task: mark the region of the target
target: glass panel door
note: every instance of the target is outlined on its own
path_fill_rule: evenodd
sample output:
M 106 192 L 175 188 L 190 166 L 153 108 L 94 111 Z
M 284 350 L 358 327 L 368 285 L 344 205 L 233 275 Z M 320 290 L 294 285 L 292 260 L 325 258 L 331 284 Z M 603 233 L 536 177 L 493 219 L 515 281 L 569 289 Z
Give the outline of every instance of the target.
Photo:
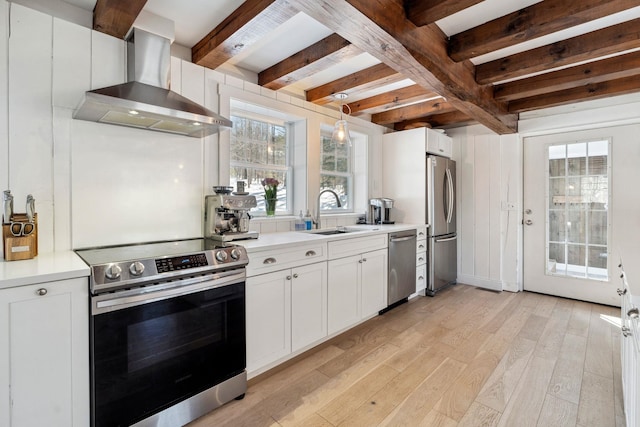
M 546 251 L 547 255 L 546 274 L 576 277 L 597 280 L 608 280 L 608 208 L 610 203 L 609 168 L 609 140 L 604 140 L 549 145 L 547 153 L 548 162 L 547 231 Z

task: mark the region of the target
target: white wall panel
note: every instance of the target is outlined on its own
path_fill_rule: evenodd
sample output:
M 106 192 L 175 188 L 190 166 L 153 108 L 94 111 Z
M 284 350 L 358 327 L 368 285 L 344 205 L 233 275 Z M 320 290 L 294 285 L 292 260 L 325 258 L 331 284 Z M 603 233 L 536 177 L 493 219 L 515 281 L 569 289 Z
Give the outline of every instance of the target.
M 91 30 L 54 17 L 53 24 L 53 61 L 52 90 L 53 112 L 53 189 L 54 211 L 54 250 L 68 250 L 72 248 L 71 243 L 71 142 L 70 127 L 73 111 L 82 99 L 84 92 L 90 90 L 91 84 Z
M 490 167 L 488 182 L 485 183 L 489 189 L 489 245 L 488 252 L 490 253 L 488 279 L 495 281 L 500 281 L 501 275 L 501 247 L 500 243 L 501 239 L 501 218 L 500 214 L 501 206 L 501 194 L 500 190 L 501 186 L 501 164 L 503 160 L 501 156 L 500 141 L 501 137 L 497 135 L 489 135 Z
M 8 70 L 9 88 L 9 179 L 8 186 L 14 194 L 14 211 L 24 213 L 27 194 L 33 194 L 36 200 L 36 209 L 38 213 L 38 252 L 49 252 L 53 250 L 53 196 L 52 173 L 52 104 L 51 100 L 52 46 L 52 17 L 12 3 L 10 16 L 11 34 L 9 41 L 9 66 Z
M 96 31 L 91 31 L 91 89 L 96 89 L 110 86 L 126 82 L 126 43 L 122 40 L 116 38 Z
M 8 71 L 7 66 L 8 62 L 8 58 L 9 4 L 5 0 L 0 0 L 0 190 L 8 189 L 9 182 L 9 161 L 8 157 L 9 153 L 8 136 L 8 92 L 7 94 L 8 85 L 7 81 L 8 77 Z M 4 249 L 0 247 L 0 255 Z
M 460 260 L 458 267 L 460 275 L 467 276 L 473 276 L 474 272 L 475 242 L 475 228 L 474 224 L 475 200 L 474 186 L 475 166 L 474 162 L 475 152 L 475 144 L 467 142 L 466 138 L 461 143 L 455 144 L 460 146 L 460 160 L 456 165 L 458 193 L 458 216 L 457 220 L 458 228 L 458 250 L 460 254 Z
M 474 253 L 474 275 L 478 277 L 488 279 L 491 253 L 490 252 L 490 227 L 491 223 L 490 214 L 491 186 L 490 180 L 491 176 L 491 149 L 489 135 L 482 135 L 475 138 L 473 142 L 475 149 L 474 163 L 475 167 L 474 184 L 475 201 L 474 210 L 475 235 L 474 242 L 475 246 Z
M 197 237 L 201 237 L 202 181 L 201 139 L 76 120 L 72 124 L 72 218 L 73 248 Z
M 53 106 L 76 108 L 85 92 L 91 88 L 91 30 L 59 19 L 54 18 L 53 23 Z

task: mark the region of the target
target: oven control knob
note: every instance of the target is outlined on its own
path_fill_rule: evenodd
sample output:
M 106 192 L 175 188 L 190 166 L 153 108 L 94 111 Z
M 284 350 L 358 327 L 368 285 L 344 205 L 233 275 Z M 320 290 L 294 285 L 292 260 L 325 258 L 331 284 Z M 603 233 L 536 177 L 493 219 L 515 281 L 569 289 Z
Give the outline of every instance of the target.
M 228 257 L 226 252 L 222 250 L 216 252 L 215 257 L 219 262 L 223 262 L 227 261 L 227 257 Z
M 143 273 L 145 268 L 143 264 L 141 262 L 137 261 L 133 263 L 132 263 L 129 268 L 130 273 L 134 276 L 138 276 L 142 274 Z
M 231 256 L 234 260 L 238 260 L 241 256 L 242 255 L 242 251 L 236 248 L 235 248 L 231 250 Z
M 106 278 L 112 280 L 120 278 L 120 277 L 122 270 L 118 265 L 114 264 L 110 264 L 107 268 L 105 272 L 105 274 Z

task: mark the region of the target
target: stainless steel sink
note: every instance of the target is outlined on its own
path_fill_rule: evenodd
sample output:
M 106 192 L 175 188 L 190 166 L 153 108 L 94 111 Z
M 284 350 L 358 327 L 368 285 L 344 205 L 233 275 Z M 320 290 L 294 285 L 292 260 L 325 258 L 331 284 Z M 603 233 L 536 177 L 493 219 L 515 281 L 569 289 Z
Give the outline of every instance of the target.
M 363 231 L 361 230 L 356 229 L 352 229 L 345 227 L 335 227 L 337 228 L 330 229 L 310 230 L 306 230 L 302 232 L 313 234 L 324 235 L 332 235 L 343 234 L 358 231 Z
M 343 234 L 351 232 L 349 230 L 331 229 L 329 230 L 320 230 L 312 233 L 314 234 L 327 235 Z

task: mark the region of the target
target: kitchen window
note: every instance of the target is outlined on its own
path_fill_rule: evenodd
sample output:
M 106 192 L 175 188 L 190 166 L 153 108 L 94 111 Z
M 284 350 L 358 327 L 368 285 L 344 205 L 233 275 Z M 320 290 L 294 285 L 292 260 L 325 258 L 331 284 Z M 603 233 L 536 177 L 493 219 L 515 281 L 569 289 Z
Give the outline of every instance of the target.
M 547 206 L 548 210 L 547 233 L 547 274 L 560 275 L 598 280 L 608 280 L 608 261 L 610 186 L 609 140 L 604 140 L 592 141 L 548 146 L 548 189 Z
M 276 178 L 279 182 L 277 194 L 276 214 L 292 214 L 292 202 L 287 191 L 290 187 L 292 169 L 290 151 L 290 125 L 286 122 L 259 117 L 238 114 L 230 116 L 233 123 L 230 142 L 230 185 L 236 188 L 238 181 L 245 181 L 245 191 L 257 197 L 257 208 L 251 212 L 266 213 L 262 180 L 266 178 Z
M 348 144 L 341 144 L 332 142 L 330 133 L 322 133 L 321 138 L 321 153 L 320 158 L 321 162 L 320 173 L 320 190 L 330 189 L 336 192 L 340 196 L 341 207 L 338 207 L 335 198 L 330 194 L 325 193 L 322 197 L 320 202 L 322 211 L 335 212 L 353 212 L 353 186 L 354 176 L 353 172 L 352 147 Z

